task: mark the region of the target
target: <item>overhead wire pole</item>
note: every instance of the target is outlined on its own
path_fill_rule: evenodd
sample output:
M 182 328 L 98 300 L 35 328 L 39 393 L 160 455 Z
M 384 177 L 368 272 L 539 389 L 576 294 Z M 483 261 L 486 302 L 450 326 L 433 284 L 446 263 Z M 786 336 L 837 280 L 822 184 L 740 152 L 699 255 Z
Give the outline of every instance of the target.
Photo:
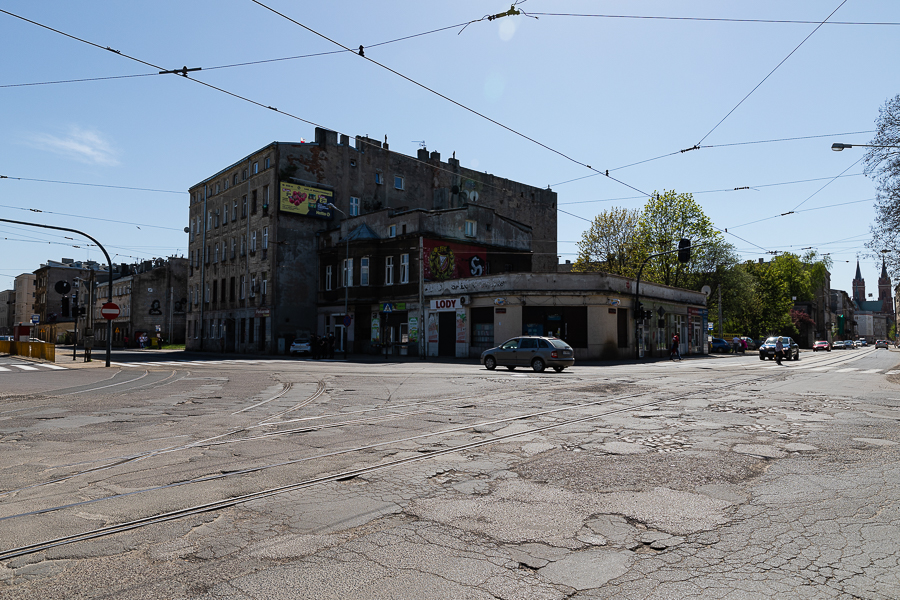
M 107 261 L 109 277 L 108 296 L 108 301 L 112 303 L 112 294 L 113 272 L 111 259 L 108 253 L 102 245 L 93 237 L 81 231 L 74 229 L 49 225 L 5 219 L 0 218 L 0 222 L 4 222 L 49 229 L 71 232 L 84 236 L 96 244 L 104 254 Z M 110 367 L 112 327 L 112 321 L 107 319 L 107 337 L 105 366 Z

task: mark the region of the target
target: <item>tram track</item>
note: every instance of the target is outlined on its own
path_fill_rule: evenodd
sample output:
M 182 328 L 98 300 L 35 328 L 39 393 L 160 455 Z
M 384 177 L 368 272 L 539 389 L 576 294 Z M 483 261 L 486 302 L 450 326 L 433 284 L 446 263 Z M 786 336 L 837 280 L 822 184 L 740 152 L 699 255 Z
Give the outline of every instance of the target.
M 768 373 L 756 377 L 727 382 L 720 385 L 613 409 L 596 414 L 578 417 L 522 431 L 432 451 L 425 454 L 312 478 L 295 483 L 150 516 L 122 523 L 7 550 L 0 551 L 0 560 L 5 560 L 50 549 L 61 545 L 84 541 L 193 515 L 222 509 L 257 500 L 330 482 L 347 480 L 366 474 L 490 445 L 520 437 L 599 419 L 614 414 L 638 410 L 699 395 L 707 395 L 713 392 L 772 378 Z M 399 440 L 392 440 L 300 459 L 215 475 L 101 498 L 4 517 L 0 521 L 38 515 L 101 501 L 127 497 L 135 494 L 170 488 L 312 460 L 439 435 L 444 435 L 484 425 L 518 421 L 568 410 L 581 409 L 660 393 L 654 390 L 607 398 L 593 402 L 541 411 L 423 434 Z

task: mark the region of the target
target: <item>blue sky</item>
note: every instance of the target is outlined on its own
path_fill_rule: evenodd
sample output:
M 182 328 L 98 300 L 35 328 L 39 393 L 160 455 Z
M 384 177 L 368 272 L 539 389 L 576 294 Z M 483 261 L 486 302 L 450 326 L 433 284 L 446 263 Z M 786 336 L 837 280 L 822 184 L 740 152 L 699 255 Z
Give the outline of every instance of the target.
M 463 165 L 538 186 L 552 185 L 559 198 L 559 258 L 573 260 L 586 220 L 612 206 L 640 208 L 643 193 L 667 189 L 693 193 L 707 214 L 747 260 L 766 256 L 765 251 L 813 247 L 833 254 L 832 287 L 850 291 L 857 253 L 863 253 L 873 215 L 874 185 L 862 174 L 862 149 L 831 152 L 832 142 L 865 143 L 872 134 L 828 135 L 873 130 L 880 105 L 900 91 L 896 53 L 899 25 L 824 24 L 719 125 L 715 126 L 816 28 L 816 24 L 522 15 L 481 22 L 380 46 L 380 42 L 463 23 L 508 10 L 509 2 L 296 2 L 273 0 L 267 4 L 348 47 L 367 46 L 365 55 L 575 160 L 570 160 L 509 132 L 349 52 L 227 68 L 212 67 L 334 51 L 340 48 L 248 0 L 121 2 L 95 0 L 84 2 L 6 0 L 0 8 L 167 69 L 202 66 L 197 79 L 349 135 L 387 136 L 393 150 L 413 155 L 422 140 L 446 159 L 454 152 Z M 101 240 L 118 263 L 186 252 L 187 188 L 269 141 L 311 139 L 315 127 L 98 48 L 0 13 L 0 50 L 6 58 L 0 78 L 2 140 L 0 151 L 0 185 L 0 217 L 78 228 Z M 528 0 L 518 6 L 527 13 L 574 13 L 599 15 L 821 21 L 840 5 L 831 21 L 900 23 L 900 2 L 889 0 L 746 1 L 738 3 L 683 1 Z M 55 233 L 0 224 L 0 289 L 11 287 L 12 277 L 52 258 L 103 259 L 100 251 Z M 868 290 L 875 293 L 880 266 L 865 257 L 862 262 Z M 36 179 L 151 189 L 146 191 L 27 181 Z M 563 183 L 593 173 L 575 161 L 605 170 L 631 188 L 600 175 Z M 126 75 L 143 76 L 46 85 L 16 85 Z M 766 143 L 747 143 L 810 136 L 825 137 Z

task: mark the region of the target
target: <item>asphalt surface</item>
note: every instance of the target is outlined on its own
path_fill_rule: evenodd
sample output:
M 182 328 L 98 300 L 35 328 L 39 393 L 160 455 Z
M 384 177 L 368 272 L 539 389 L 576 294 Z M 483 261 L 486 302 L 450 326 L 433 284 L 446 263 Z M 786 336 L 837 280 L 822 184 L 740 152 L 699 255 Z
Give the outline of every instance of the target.
M 779 365 L 753 354 L 656 362 L 578 365 L 560 374 L 486 369 L 471 363 L 258 359 L 153 351 L 116 353 L 110 369 L 64 356 L 53 366 L 0 356 L 0 598 L 190 598 L 215 599 L 342 598 L 900 598 L 900 432 L 900 352 L 866 348 L 813 354 Z M 103 528 L 131 522 L 121 533 Z

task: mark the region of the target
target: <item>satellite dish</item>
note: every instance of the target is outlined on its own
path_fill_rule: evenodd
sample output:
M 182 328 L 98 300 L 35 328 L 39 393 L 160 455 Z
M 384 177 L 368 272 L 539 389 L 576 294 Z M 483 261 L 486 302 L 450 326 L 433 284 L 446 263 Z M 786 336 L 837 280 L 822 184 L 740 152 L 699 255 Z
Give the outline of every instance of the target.
M 71 289 L 69 282 L 64 280 L 60 280 L 55 284 L 54 289 L 57 293 L 62 294 L 67 294 Z
M 704 285 L 701 289 L 702 293 L 708 296 L 711 294 L 711 290 L 710 286 L 706 285 Z
M 190 228 L 188 227 L 184 227 L 184 233 L 190 233 Z

